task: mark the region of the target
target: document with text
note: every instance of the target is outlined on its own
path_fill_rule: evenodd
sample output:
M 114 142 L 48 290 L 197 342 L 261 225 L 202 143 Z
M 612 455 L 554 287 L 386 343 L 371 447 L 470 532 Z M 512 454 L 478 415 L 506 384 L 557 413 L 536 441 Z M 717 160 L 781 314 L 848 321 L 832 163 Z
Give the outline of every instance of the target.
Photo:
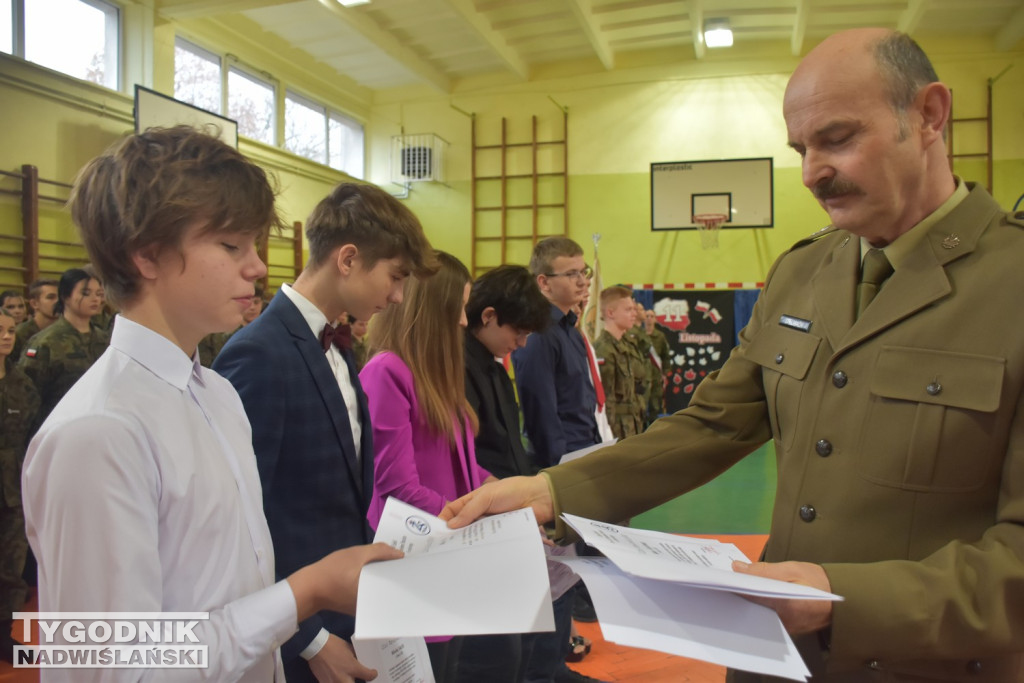
M 700 588 L 774 598 L 842 601 L 839 596 L 809 586 L 733 572 L 731 566 L 732 560 L 749 561 L 735 545 L 708 539 L 700 539 L 654 531 L 635 529 L 591 520 L 568 514 L 562 514 L 564 521 L 576 531 L 587 544 L 599 550 L 625 572 L 639 577 L 678 583 Z
M 357 658 L 362 664 L 379 672 L 374 683 L 435 683 L 426 643 L 423 637 L 414 638 L 378 639 L 361 640 L 354 637 L 352 642 Z
M 607 640 L 623 645 L 654 650 L 701 660 L 741 670 L 802 681 L 811 675 L 775 611 L 728 592 L 707 590 L 663 581 L 641 578 L 625 573 L 608 558 L 559 558 L 585 581 L 593 600 L 603 637 Z
M 440 519 L 391 497 L 387 502 L 374 540 L 405 551 L 404 559 L 365 565 L 359 580 L 355 633 L 357 639 L 388 639 L 421 636 L 443 636 L 554 631 L 549 582 L 541 536 L 533 511 L 526 509 L 484 518 L 464 528 L 452 530 Z

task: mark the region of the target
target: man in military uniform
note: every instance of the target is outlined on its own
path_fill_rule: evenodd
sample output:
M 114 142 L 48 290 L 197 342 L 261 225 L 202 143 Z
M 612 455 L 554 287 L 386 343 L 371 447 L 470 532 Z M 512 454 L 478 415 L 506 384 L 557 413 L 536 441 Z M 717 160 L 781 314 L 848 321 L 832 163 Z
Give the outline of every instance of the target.
M 15 367 L 11 354 L 15 343 L 15 320 L 5 311 L 0 311 L 0 659 L 13 661 L 13 641 L 11 637 L 12 613 L 20 609 L 25 598 L 25 584 L 22 578 L 28 548 L 21 502 L 21 473 L 28 437 L 34 425 L 40 402 L 38 394 L 30 379 Z
M 58 299 L 57 289 L 58 281 L 51 279 L 41 279 L 33 282 L 29 287 L 28 302 L 33 314 L 16 327 L 16 342 L 11 357 L 15 362 L 20 358 L 28 340 L 33 336 L 53 323 L 59 317 L 55 310 Z
M 650 400 L 653 382 L 650 357 L 652 341 L 645 329 L 645 309 L 640 302 L 634 300 L 635 310 L 635 324 L 628 330 L 624 336 L 635 348 L 643 363 L 643 370 L 637 370 L 638 377 L 636 399 L 640 413 L 642 417 L 643 427 L 646 428 L 650 422 L 647 417 L 647 407 Z
M 832 35 L 808 53 L 787 84 L 783 107 L 790 145 L 802 158 L 803 181 L 831 218 L 831 225 L 780 256 L 770 270 L 749 323 L 725 365 L 700 383 L 687 409 L 659 420 L 644 434 L 538 476 L 501 480 L 448 505 L 442 517 L 461 512 L 452 524 L 460 527 L 480 514 L 531 505 L 540 523 L 556 522 L 556 540 L 568 534 L 554 510 L 607 521 L 629 516 L 705 483 L 772 438 L 778 461 L 776 501 L 763 563 L 734 563 L 733 570 L 812 586 L 844 597 L 842 602 L 755 599 L 777 611 L 817 683 L 1021 682 L 1024 667 L 1024 318 L 1011 315 L 1024 289 L 1024 218 L 1005 213 L 984 189 L 951 175 L 944 135 L 951 113 L 951 95 L 918 45 L 906 35 L 883 29 L 859 29 Z M 731 681 L 764 680 L 759 676 L 731 671 Z
M 636 313 L 631 289 L 613 285 L 600 293 L 600 309 L 604 327 L 595 344 L 595 355 L 606 397 L 607 416 L 614 435 L 620 440 L 642 432 L 644 427 L 644 411 L 639 397 L 642 384 L 647 380 L 647 362 L 640 354 L 635 344 L 626 338 L 635 321 Z
M 644 315 L 645 323 L 645 330 L 652 342 L 651 365 L 651 389 L 647 409 L 648 424 L 652 422 L 665 412 L 664 394 L 665 386 L 664 375 L 671 362 L 671 350 L 666 336 L 656 325 L 656 316 L 653 310 L 646 310 Z

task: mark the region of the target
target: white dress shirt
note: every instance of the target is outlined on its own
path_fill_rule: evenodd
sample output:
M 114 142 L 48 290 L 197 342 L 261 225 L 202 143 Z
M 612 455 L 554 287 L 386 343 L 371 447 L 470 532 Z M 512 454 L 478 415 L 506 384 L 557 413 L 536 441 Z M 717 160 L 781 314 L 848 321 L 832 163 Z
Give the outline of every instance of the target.
M 272 542 L 262 508 L 262 494 L 251 441 L 251 430 L 238 395 L 225 379 L 191 359 L 166 338 L 125 318 L 117 317 L 109 348 L 64 397 L 31 442 L 23 469 L 23 495 L 28 538 L 39 562 L 40 611 L 208 611 L 211 616 L 194 630 L 201 643 L 209 646 L 207 669 L 43 669 L 42 681 L 159 680 L 284 681 L 277 647 L 297 630 L 296 601 L 286 581 L 275 583 Z

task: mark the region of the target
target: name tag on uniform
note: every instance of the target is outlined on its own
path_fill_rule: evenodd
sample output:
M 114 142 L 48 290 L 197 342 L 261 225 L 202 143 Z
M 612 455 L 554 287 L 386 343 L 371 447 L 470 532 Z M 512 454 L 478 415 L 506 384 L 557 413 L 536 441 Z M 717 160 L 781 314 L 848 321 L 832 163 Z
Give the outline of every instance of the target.
M 779 321 L 779 325 L 805 332 L 809 332 L 812 322 L 812 321 L 799 318 L 794 316 L 786 315 L 781 315 Z

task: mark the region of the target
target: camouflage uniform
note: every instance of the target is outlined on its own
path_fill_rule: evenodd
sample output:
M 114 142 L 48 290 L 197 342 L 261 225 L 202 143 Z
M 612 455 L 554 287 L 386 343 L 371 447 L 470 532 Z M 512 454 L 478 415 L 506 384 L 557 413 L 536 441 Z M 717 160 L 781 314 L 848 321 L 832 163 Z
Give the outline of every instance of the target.
M 198 349 L 201 365 L 210 369 L 216 357 L 221 351 L 228 339 L 231 333 L 222 332 L 220 333 L 212 333 L 203 338 L 198 345 Z
M 352 338 L 352 347 L 357 369 L 361 370 L 366 363 L 367 359 L 367 341 L 356 338 Z
M 643 362 L 643 368 L 635 372 L 639 378 L 636 399 L 643 423 L 645 428 L 648 423 L 646 418 L 652 383 L 650 366 L 652 363 L 649 357 L 649 351 L 652 345 L 651 340 L 642 326 L 635 326 L 626 332 L 623 338 L 633 345 Z
M 603 330 L 599 336 L 595 345 L 595 355 L 606 397 L 606 408 L 608 420 L 613 433 L 617 438 L 622 439 L 642 432 L 644 428 L 644 412 L 637 396 L 638 389 L 647 378 L 646 361 L 642 358 L 634 345 L 627 340 L 625 334 L 621 340 L 616 340 L 607 330 Z
M 6 374 L 0 381 L 0 482 L 0 623 L 7 622 L 12 618 L 12 612 L 21 608 L 25 595 L 25 586 L 22 577 L 28 547 L 20 494 L 20 478 L 28 437 L 34 426 L 40 403 L 39 395 L 31 381 L 24 373 L 14 367 L 14 362 L 9 357 L 5 362 Z
M 111 332 L 116 314 L 104 307 L 102 311 L 91 318 L 91 325 L 99 329 L 109 332 Z
M 664 374 L 668 369 L 671 362 L 671 352 L 667 338 L 661 330 L 656 327 L 649 335 L 651 339 L 654 352 L 661 360 L 661 369 L 652 360 L 651 365 L 651 390 L 648 405 L 648 421 L 652 422 L 665 411 L 664 396 Z
M 45 419 L 68 390 L 102 354 L 109 344 L 110 336 L 108 332 L 94 328 L 87 333 L 80 333 L 62 316 L 54 323 L 30 339 L 20 360 L 18 366 L 34 383 L 41 397 L 40 423 Z
M 40 331 L 40 328 L 33 316 L 32 316 L 16 326 L 16 341 L 11 354 L 9 357 L 16 362 L 20 358 L 28 340 Z

